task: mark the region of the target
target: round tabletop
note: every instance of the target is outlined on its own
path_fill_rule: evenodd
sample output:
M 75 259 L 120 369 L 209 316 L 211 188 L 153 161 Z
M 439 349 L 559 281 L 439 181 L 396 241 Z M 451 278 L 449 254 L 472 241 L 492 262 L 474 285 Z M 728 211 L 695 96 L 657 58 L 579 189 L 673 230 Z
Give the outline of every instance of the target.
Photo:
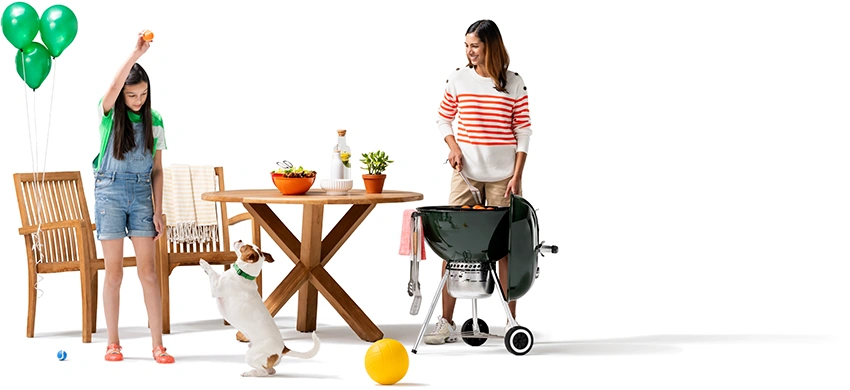
M 301 195 L 283 195 L 276 189 L 254 189 L 252 190 L 229 190 L 203 193 L 200 197 L 204 200 L 224 202 L 231 202 L 261 204 L 366 204 L 410 202 L 425 199 L 421 193 L 403 191 L 385 190 L 381 193 L 373 194 L 367 194 L 364 190 L 352 189 L 345 195 L 327 195 L 323 189 L 312 189 Z

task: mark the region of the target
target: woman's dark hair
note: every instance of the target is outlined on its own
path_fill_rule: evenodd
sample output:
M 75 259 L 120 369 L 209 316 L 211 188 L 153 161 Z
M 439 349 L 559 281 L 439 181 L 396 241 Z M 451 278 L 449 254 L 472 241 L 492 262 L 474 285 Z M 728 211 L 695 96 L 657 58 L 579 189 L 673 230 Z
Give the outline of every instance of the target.
M 113 129 L 114 135 L 114 140 L 113 157 L 119 160 L 123 160 L 124 154 L 136 147 L 135 139 L 133 133 L 133 125 L 128 116 L 128 109 L 125 103 L 124 91 L 126 86 L 131 85 L 136 85 L 143 82 L 147 84 L 147 96 L 144 103 L 141 108 L 139 114 L 141 116 L 144 129 L 145 150 L 152 151 L 153 147 L 152 115 L 151 110 L 151 94 L 149 77 L 140 64 L 134 64 L 129 73 L 114 105 L 113 119 L 114 123 Z
M 466 35 L 473 33 L 481 40 L 484 48 L 483 64 L 485 68 L 493 80 L 495 85 L 495 89 L 501 92 L 507 92 L 506 88 L 507 82 L 506 76 L 510 61 L 509 56 L 503 42 L 500 31 L 494 21 L 486 20 L 479 20 L 470 25 L 466 32 Z M 467 66 L 472 67 L 471 60 Z

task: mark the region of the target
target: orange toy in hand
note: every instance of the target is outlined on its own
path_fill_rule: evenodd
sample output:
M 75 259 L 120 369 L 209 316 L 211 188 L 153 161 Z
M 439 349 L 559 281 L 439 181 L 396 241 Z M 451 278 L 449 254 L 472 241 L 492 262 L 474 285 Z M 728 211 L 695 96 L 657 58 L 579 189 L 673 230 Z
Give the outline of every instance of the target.
M 143 34 L 143 38 L 144 40 L 149 42 L 153 40 L 154 36 L 153 32 L 149 30 L 145 30 Z

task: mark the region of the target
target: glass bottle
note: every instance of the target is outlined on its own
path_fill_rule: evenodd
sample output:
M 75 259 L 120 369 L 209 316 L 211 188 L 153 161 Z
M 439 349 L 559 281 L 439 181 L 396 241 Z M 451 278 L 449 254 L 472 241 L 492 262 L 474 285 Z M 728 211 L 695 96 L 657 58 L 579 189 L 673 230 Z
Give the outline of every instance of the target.
M 343 164 L 343 179 L 351 179 L 351 164 L 350 160 L 351 154 L 351 150 L 347 143 L 346 135 L 347 131 L 343 129 L 339 129 L 341 130 L 337 130 L 338 136 L 338 140 L 335 149 L 340 151 L 340 158 Z
M 340 152 L 338 149 L 334 149 L 332 156 L 329 173 L 330 179 L 335 180 L 343 179 L 344 175 L 344 166 L 340 157 Z

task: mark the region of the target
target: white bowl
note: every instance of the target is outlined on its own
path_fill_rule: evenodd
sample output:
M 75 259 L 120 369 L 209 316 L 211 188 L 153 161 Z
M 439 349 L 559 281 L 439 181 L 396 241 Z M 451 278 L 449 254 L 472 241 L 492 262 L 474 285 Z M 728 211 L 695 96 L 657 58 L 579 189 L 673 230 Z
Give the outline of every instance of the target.
M 325 190 L 327 195 L 347 195 L 348 191 L 353 188 L 353 179 L 323 179 L 320 183 L 321 188 Z

